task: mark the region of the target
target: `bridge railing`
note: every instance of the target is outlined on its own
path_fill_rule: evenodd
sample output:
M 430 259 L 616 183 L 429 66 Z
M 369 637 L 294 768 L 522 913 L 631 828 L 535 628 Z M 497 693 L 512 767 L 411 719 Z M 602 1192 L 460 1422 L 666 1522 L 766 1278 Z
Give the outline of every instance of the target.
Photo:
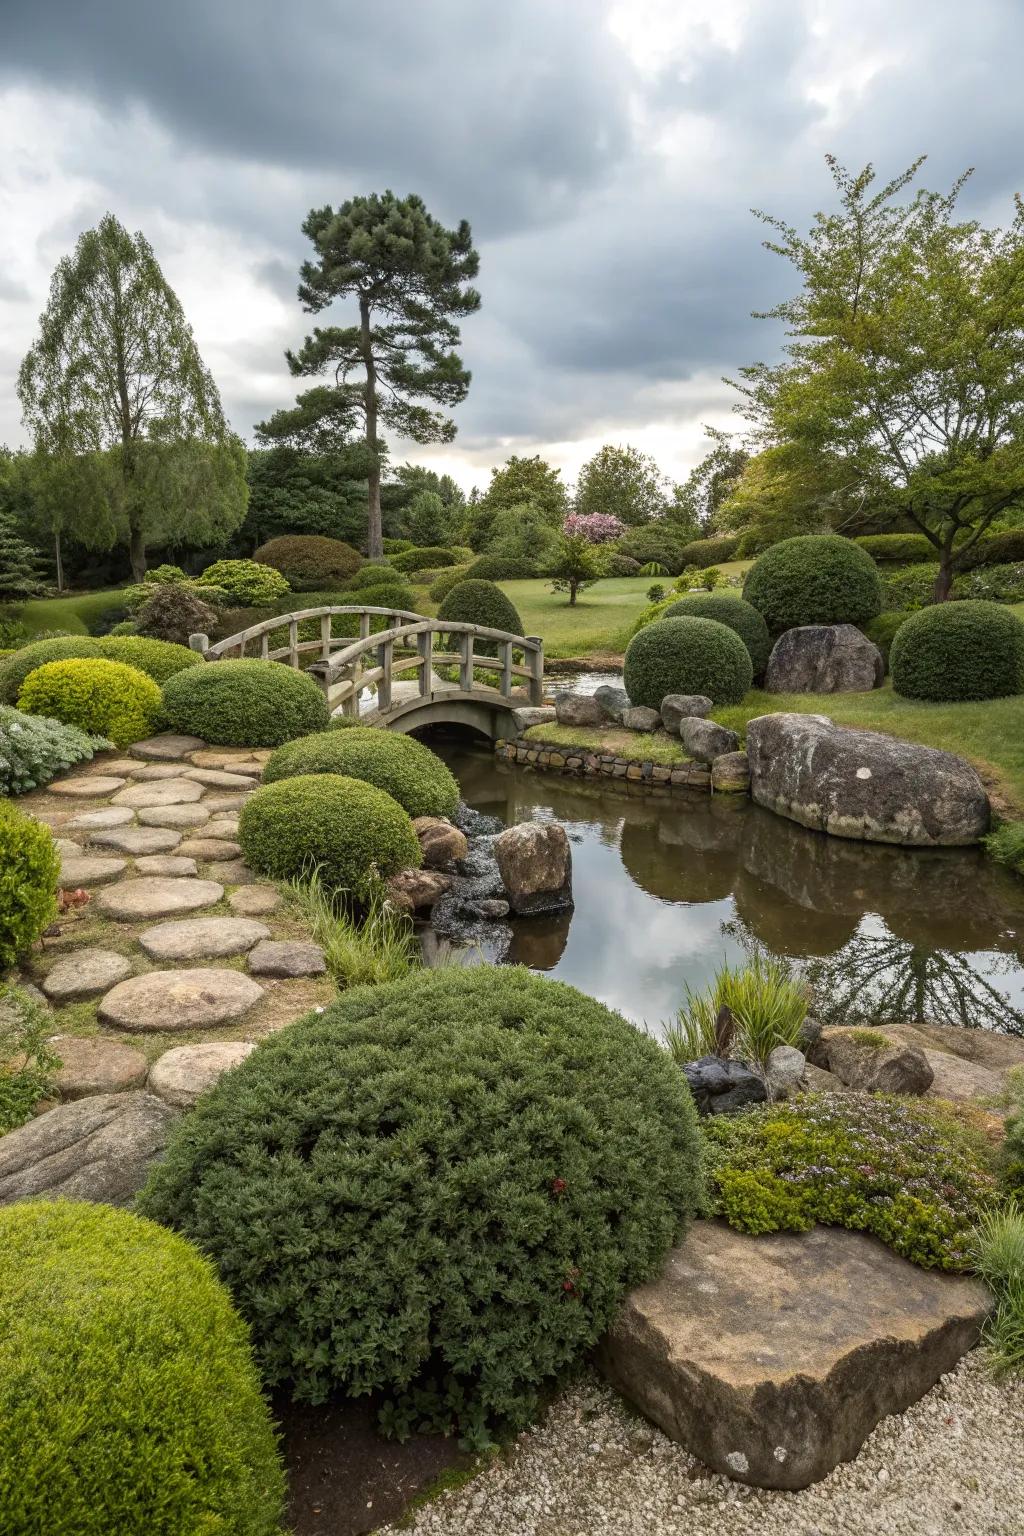
M 373 617 L 384 617 L 386 630 L 392 628 L 400 621 L 418 621 L 423 617 L 410 611 L 361 605 L 319 607 L 276 616 L 211 645 L 206 634 L 194 634 L 189 637 L 190 646 L 210 661 L 250 657 L 286 662 L 295 668 L 300 667 L 302 656 L 318 651 L 320 660 L 329 661 L 334 651 L 351 644 L 353 636 L 332 636 L 333 616 L 356 615 L 359 621 L 359 639 L 370 637 Z M 302 622 L 316 619 L 320 621 L 320 636 L 307 640 L 300 640 L 299 627 Z M 270 640 L 273 633 L 287 629 L 287 643 L 271 649 Z

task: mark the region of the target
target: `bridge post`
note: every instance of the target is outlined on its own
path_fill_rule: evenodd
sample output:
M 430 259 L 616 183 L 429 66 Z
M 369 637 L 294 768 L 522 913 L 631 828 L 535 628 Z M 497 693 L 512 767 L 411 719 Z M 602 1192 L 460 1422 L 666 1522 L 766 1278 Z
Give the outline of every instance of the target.
M 325 614 L 321 616 L 320 624 L 321 634 L 321 659 L 328 662 L 330 658 L 331 624 L 332 622 L 330 614 Z
M 419 679 L 419 695 L 424 698 L 431 690 L 431 679 L 433 655 L 433 631 L 428 630 L 420 634 L 418 638 L 418 648 L 422 661 Z
M 189 634 L 189 648 L 204 656 L 209 647 L 209 637 L 203 633 Z
M 513 649 L 511 641 L 503 641 L 500 646 L 502 663 L 501 691 L 504 697 L 510 698 L 512 690 L 512 679 Z
M 464 692 L 472 692 L 474 671 L 473 664 L 473 635 L 470 630 L 459 635 L 460 653 L 460 689 Z
M 382 669 L 382 674 L 378 681 L 377 703 L 378 711 L 382 714 L 391 707 L 392 679 L 393 642 L 389 637 L 378 649 L 379 663 Z
M 294 669 L 299 669 L 299 651 L 298 620 L 291 618 L 288 626 L 289 634 L 289 665 Z
M 531 675 L 529 682 L 529 689 L 530 705 L 535 706 L 542 706 L 544 693 L 544 666 L 543 643 L 542 637 L 536 636 L 525 637 L 533 642 L 536 648 L 528 652 Z

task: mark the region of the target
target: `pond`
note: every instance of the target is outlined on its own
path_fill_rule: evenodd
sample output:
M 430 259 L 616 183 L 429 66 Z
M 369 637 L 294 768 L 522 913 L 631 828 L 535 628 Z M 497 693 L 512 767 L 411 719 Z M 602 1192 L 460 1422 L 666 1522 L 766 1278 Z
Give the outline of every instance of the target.
M 676 1013 L 687 987 L 702 989 L 723 961 L 736 962 L 757 948 L 785 958 L 813 982 L 818 1015 L 837 1022 L 927 1020 L 1024 1036 L 1024 882 L 993 864 L 978 850 L 913 850 L 843 841 L 804 829 L 737 797 L 690 794 L 659 796 L 627 786 L 557 776 L 497 762 L 489 745 L 455 734 L 430 740 L 456 774 L 468 805 L 510 824 L 529 819 L 557 819 L 572 841 L 575 907 L 569 915 L 517 920 L 509 959 L 569 982 L 653 1030 Z

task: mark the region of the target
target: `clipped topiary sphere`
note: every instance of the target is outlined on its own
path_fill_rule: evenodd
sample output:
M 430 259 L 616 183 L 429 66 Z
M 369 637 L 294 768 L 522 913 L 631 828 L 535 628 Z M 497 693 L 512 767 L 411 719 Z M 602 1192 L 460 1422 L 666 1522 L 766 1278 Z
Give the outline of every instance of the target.
M 91 734 L 107 738 L 121 748 L 152 734 L 161 712 L 161 691 L 153 680 L 137 668 L 102 658 L 84 658 L 49 662 L 31 672 L 21 687 L 17 707 L 24 712 L 60 720 Z
M 247 1331 L 209 1262 L 179 1236 L 125 1211 L 89 1203 L 32 1201 L 0 1210 L 0 1424 L 0 1473 L 5 1531 L 12 1536 L 38 1532 L 53 1536 L 175 1536 L 189 1532 L 221 1532 L 226 1536 L 275 1536 L 281 1529 L 285 1489 L 272 1426 L 253 1365 Z
M 376 786 L 391 795 L 411 816 L 451 816 L 459 801 L 459 785 L 447 767 L 435 753 L 411 736 L 375 727 L 361 727 L 354 723 L 355 729 L 330 730 L 290 742 L 276 750 L 265 766 L 263 776 L 264 783 L 307 774 L 341 774 Z
M 358 901 L 366 899 L 374 883 L 375 874 L 384 880 L 401 869 L 419 867 L 423 855 L 409 816 L 392 796 L 370 784 L 341 775 L 313 773 L 291 777 L 258 787 L 248 798 L 240 811 L 238 837 L 246 859 L 254 869 L 278 879 L 298 878 L 317 868 L 326 886 L 351 893 Z M 338 731 L 331 738 L 342 743 L 352 732 Z
M 373 563 L 367 562 L 346 581 L 346 591 L 357 592 L 369 587 L 396 586 L 406 587 L 406 581 L 390 563 Z
M 414 546 L 403 551 L 391 554 L 389 558 L 394 568 L 401 572 L 406 573 L 422 570 L 434 570 L 460 563 L 460 558 L 452 549 L 436 546 Z
M 939 702 L 990 699 L 1024 692 L 1024 625 L 1010 610 L 994 602 L 967 601 L 939 604 L 910 615 L 898 629 L 892 641 L 889 660 L 894 691 L 905 697 Z
M 456 586 L 466 579 L 469 566 L 461 565 L 446 569 L 433 580 L 429 588 L 429 597 L 433 603 L 440 604 Z
M 79 636 L 61 636 L 34 642 L 20 647 L 0 661 L 0 703 L 15 704 L 24 681 L 31 671 L 51 661 L 78 658 L 95 657 L 101 655 L 99 638 Z
M 213 744 L 272 747 L 299 736 L 324 729 L 329 718 L 324 694 L 311 677 L 282 664 L 253 658 L 209 663 L 177 673 L 164 687 L 164 710 L 174 730 L 199 737 Z
M 340 540 L 316 535 L 286 535 L 271 540 L 259 547 L 253 555 L 254 562 L 275 568 L 296 591 L 327 590 L 343 583 L 356 573 L 360 565 L 360 556 L 354 548 Z
M 686 617 L 708 618 L 724 624 L 740 637 L 749 652 L 755 678 L 762 676 L 767 666 L 772 647 L 771 639 L 764 618 L 752 605 L 741 598 L 709 595 L 688 595 L 670 604 L 664 611 L 663 618 Z
M 699 1141 L 692 1102 L 681 1074 L 655 1041 L 591 997 L 515 966 L 429 970 L 384 986 L 354 988 L 326 1011 L 272 1037 L 210 1091 L 180 1126 L 141 1199 L 146 1212 L 196 1240 L 232 1281 L 237 1305 L 253 1323 L 256 1353 L 267 1382 L 290 1382 L 297 1398 L 319 1402 L 335 1388 L 352 1395 L 378 1389 L 386 1396 L 385 1425 L 396 1431 L 455 1422 L 478 1444 L 492 1425 L 529 1423 L 543 1385 L 588 1350 L 606 1329 L 628 1289 L 653 1275 L 699 1200 Z
M 18 811 L 10 802 L 0 800 L 0 974 L 11 968 L 22 953 L 26 952 L 56 916 L 56 894 L 60 870 L 60 861 L 50 828 Z
M 658 709 L 667 694 L 688 694 L 709 696 L 716 705 L 739 703 L 751 687 L 754 669 L 746 646 L 733 629 L 715 620 L 695 617 L 664 618 L 643 628 L 629 643 L 624 657 L 623 682 L 632 703 Z
M 519 635 L 523 635 L 523 622 L 515 606 L 494 582 L 486 580 L 462 580 L 450 591 L 441 603 L 438 612 L 438 619 L 479 625 Z
M 111 635 L 101 638 L 98 642 L 100 655 L 110 660 L 120 662 L 144 672 L 161 687 L 168 679 L 184 669 L 204 664 L 201 656 L 184 645 L 148 636 Z M 161 597 L 174 593 L 174 587 L 163 586 L 155 589 Z
M 881 612 L 883 599 L 881 581 L 873 558 L 856 543 L 835 535 L 807 535 L 783 540 L 760 555 L 746 576 L 742 596 L 762 614 L 770 632 L 776 635 L 790 628 L 811 625 L 850 623 L 858 626 Z

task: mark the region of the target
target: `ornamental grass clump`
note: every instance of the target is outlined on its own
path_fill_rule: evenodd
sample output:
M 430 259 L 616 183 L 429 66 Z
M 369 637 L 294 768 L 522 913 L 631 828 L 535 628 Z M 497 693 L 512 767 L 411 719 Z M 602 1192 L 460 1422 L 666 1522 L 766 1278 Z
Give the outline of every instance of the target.
M 887 1096 L 807 1094 L 792 1102 L 756 1107 L 732 1116 L 715 1116 L 704 1122 L 710 1202 L 714 1213 L 739 1230 L 751 1233 L 807 1230 L 820 1223 L 869 1232 L 910 1261 L 927 1268 L 962 1271 L 973 1267 L 973 1231 L 984 1212 L 995 1205 L 998 1185 L 978 1136 L 941 1106 Z
M 419 963 L 419 946 L 412 919 L 393 904 L 382 881 L 373 882 L 359 911 L 326 885 L 317 868 L 307 877 L 291 882 L 291 896 L 315 942 L 322 948 L 328 971 L 340 988 L 382 984 L 400 979 Z
M 990 1362 L 997 1376 L 1024 1373 L 1024 1209 L 1015 1200 L 1000 1210 L 989 1212 L 982 1217 L 974 1238 L 973 1255 L 977 1271 L 995 1297 L 995 1309 L 985 1325 L 984 1337 Z
M 792 978 L 788 965 L 780 959 L 756 955 L 749 965 L 735 969 L 725 964 L 719 969 L 710 988 L 699 994 L 686 987 L 686 998 L 676 1021 L 665 1028 L 665 1041 L 673 1057 L 682 1064 L 710 1054 L 727 1053 L 762 1072 L 773 1049 L 781 1045 L 798 1047 L 809 1008 L 806 993 Z M 728 1009 L 728 1018 L 722 1021 L 722 1009 Z
M 597 1343 L 629 1288 L 653 1276 L 700 1202 L 699 1143 L 692 1101 L 679 1073 L 653 1040 L 589 996 L 516 967 L 429 970 L 384 987 L 357 987 L 325 1011 L 273 1036 L 210 1091 L 177 1127 L 141 1198 L 143 1211 L 183 1232 L 210 1254 L 253 1328 L 257 1359 L 268 1384 L 288 1383 L 296 1399 L 322 1403 L 333 1393 L 381 1395 L 383 1427 L 391 1433 L 456 1426 L 473 1446 L 486 1445 L 497 1430 L 529 1424 L 545 1385 Z
M 178 673 L 164 686 L 164 709 L 173 730 L 200 737 L 211 744 L 273 748 L 295 737 L 326 728 L 328 713 L 325 695 L 310 676 L 280 663 L 254 659 L 216 661 Z
M 136 667 L 98 657 L 49 662 L 29 673 L 19 692 L 18 707 L 22 712 L 57 719 L 88 733 L 105 737 L 121 748 L 152 734 L 161 713 L 161 690 L 151 678 Z
M 254 1368 L 247 1334 L 210 1262 L 178 1236 L 125 1211 L 91 1203 L 28 1201 L 0 1209 L 0 1469 L 0 1506 L 4 1536 L 215 1536 L 276 1536 L 282 1529 L 285 1484 L 269 1414 Z
M 10 706 L 0 704 L 0 795 L 20 795 L 47 784 L 56 776 L 77 763 L 91 759 L 96 752 L 110 748 L 113 744 L 109 739 L 90 734 L 58 720 L 27 714 Z
M 340 774 L 369 783 L 389 793 L 411 816 L 450 817 L 459 802 L 459 784 L 441 759 L 425 745 L 413 737 L 375 727 L 361 727 L 354 721 L 354 728 L 316 733 L 286 744 L 276 750 L 266 764 L 263 773 L 264 784 L 304 774 Z

